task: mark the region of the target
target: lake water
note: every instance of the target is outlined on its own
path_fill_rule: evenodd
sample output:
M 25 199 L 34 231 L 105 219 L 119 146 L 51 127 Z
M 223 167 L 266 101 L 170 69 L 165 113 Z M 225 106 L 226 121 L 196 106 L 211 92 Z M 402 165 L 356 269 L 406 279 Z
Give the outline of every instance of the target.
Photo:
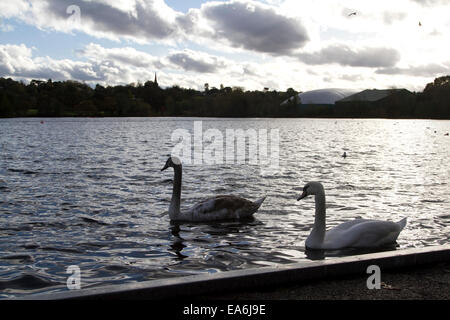
M 355 252 L 315 254 L 305 252 L 304 243 L 314 220 L 314 201 L 312 197 L 296 202 L 305 182 L 317 180 L 324 184 L 327 198 L 327 229 L 348 219 L 360 217 L 396 221 L 408 216 L 408 223 L 398 240 L 397 249 L 448 244 L 450 232 L 450 167 L 448 163 L 450 156 L 450 121 L 416 120 L 289 119 L 93 118 L 56 118 L 52 119 L 0 119 L 0 299 L 24 294 L 66 290 L 67 266 L 76 265 L 81 268 L 81 286 L 85 288 L 94 286 L 266 266 L 317 259 Z M 224 135 L 227 129 L 279 130 L 279 166 L 277 174 L 261 174 L 260 166 L 251 164 L 183 165 L 182 207 L 186 207 L 207 196 L 232 193 L 253 200 L 268 195 L 253 221 L 200 224 L 189 223 L 171 224 L 166 213 L 172 192 L 173 170 L 160 171 L 176 143 L 170 139 L 176 128 L 194 133 L 194 121 L 201 121 L 203 130 L 216 129 Z M 345 150 L 348 158 L 340 157 Z

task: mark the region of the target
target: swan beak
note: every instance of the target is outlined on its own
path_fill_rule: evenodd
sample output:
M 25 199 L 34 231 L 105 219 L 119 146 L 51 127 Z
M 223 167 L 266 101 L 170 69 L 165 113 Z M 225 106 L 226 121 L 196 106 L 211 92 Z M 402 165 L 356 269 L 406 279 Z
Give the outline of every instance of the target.
M 169 166 L 166 162 L 165 166 L 160 170 L 162 171 L 166 170 Z
M 298 201 L 306 197 L 307 196 L 306 192 L 304 192 L 298 197 L 297 201 Z

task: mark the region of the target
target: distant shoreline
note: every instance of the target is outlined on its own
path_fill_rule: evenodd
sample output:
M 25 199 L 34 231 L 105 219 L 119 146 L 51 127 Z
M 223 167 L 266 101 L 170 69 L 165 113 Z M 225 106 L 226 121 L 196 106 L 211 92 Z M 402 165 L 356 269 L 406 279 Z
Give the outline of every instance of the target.
M 121 85 L 113 87 L 105 87 L 98 85 L 94 88 L 76 81 L 66 81 L 60 82 L 33 80 L 27 85 L 9 78 L 0 78 L 0 118 L 31 117 L 198 117 L 233 118 L 343 118 L 372 119 L 376 118 L 387 119 L 433 119 L 446 120 L 450 119 L 450 76 L 437 78 L 426 86 L 423 92 L 392 95 L 385 99 L 373 100 L 370 97 L 362 100 L 355 99 L 348 101 L 340 100 L 333 104 L 302 104 L 291 98 L 299 95 L 292 87 L 284 91 L 246 91 L 239 87 L 208 88 L 203 91 L 178 87 L 160 88 L 156 82 L 148 81 L 142 85 Z M 401 93 L 408 90 L 396 90 Z

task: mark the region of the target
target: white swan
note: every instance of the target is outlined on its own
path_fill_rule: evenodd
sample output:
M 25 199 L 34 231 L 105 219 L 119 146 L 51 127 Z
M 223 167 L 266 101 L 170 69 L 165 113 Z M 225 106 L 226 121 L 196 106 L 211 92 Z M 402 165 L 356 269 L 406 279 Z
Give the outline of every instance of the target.
M 335 227 L 330 230 L 326 231 L 326 221 L 325 194 L 323 186 L 320 182 L 309 182 L 303 187 L 303 192 L 297 200 L 300 200 L 309 195 L 315 195 L 315 220 L 313 228 L 305 243 L 306 248 L 313 249 L 328 249 L 330 250 L 348 248 L 362 248 L 379 247 L 394 243 L 406 224 L 407 219 L 405 218 L 397 222 L 362 219 L 357 219 L 343 223 Z
M 223 220 L 237 220 L 251 217 L 259 208 L 265 199 L 264 197 L 254 202 L 247 200 L 243 198 L 231 195 L 223 195 L 210 198 L 198 203 L 191 208 L 185 211 L 180 211 L 180 209 L 182 174 L 182 165 L 180 160 L 176 157 L 169 157 L 165 165 L 161 170 L 162 171 L 170 167 L 174 168 L 173 192 L 169 208 L 169 216 L 172 221 L 190 221 L 201 222 Z

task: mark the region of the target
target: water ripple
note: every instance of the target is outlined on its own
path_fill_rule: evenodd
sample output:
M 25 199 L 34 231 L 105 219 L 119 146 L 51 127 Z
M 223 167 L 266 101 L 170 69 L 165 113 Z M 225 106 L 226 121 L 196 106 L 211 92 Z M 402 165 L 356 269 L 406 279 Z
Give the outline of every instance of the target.
M 450 130 L 450 121 L 416 120 L 275 119 L 192 119 L 162 118 L 58 119 L 45 119 L 46 129 L 35 125 L 35 119 L 0 119 L 0 144 L 2 148 L 0 170 L 0 297 L 18 296 L 27 293 L 65 290 L 68 265 L 78 265 L 82 271 L 82 287 L 89 287 L 264 266 L 362 253 L 356 250 L 316 252 L 305 251 L 304 242 L 313 225 L 314 213 L 313 199 L 295 201 L 307 181 L 322 180 L 327 192 L 328 228 L 357 217 L 390 220 L 399 220 L 407 215 L 409 223 L 398 240 L 397 246 L 385 250 L 449 243 L 450 237 L 449 171 L 447 163 L 450 153 L 448 140 L 431 133 Z M 171 135 L 175 129 L 185 129 L 193 133 L 193 120 L 203 120 L 203 129 L 213 128 L 225 133 L 225 129 L 278 129 L 280 138 L 280 167 L 277 175 L 262 175 L 259 165 L 239 165 L 226 163 L 215 166 L 184 165 L 182 207 L 192 206 L 200 198 L 217 194 L 234 194 L 254 199 L 267 195 L 266 200 L 252 221 L 204 224 L 186 223 L 170 224 L 167 213 L 171 196 L 173 173 L 160 171 L 173 147 Z M 348 154 L 345 160 L 341 156 L 344 150 Z

